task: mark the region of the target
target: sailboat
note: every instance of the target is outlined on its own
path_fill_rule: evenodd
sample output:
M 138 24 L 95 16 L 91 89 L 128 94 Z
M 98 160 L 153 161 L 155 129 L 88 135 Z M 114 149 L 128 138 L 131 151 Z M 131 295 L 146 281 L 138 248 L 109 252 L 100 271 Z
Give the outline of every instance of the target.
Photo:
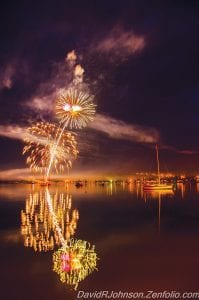
M 157 167 L 157 172 L 158 180 L 154 182 L 148 182 L 144 183 L 143 188 L 145 191 L 149 190 L 147 191 L 162 190 L 171 190 L 173 189 L 173 185 L 165 183 L 161 183 L 160 176 L 160 170 L 159 153 L 158 146 L 156 143 L 156 151 Z

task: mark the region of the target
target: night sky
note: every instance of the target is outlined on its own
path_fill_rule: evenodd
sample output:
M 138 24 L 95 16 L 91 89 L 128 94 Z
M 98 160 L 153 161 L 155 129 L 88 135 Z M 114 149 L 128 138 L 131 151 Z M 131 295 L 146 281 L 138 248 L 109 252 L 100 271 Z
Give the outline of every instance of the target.
M 56 91 L 68 85 L 71 79 L 71 72 L 66 65 L 65 58 L 68 52 L 75 50 L 77 61 L 84 69 L 83 81 L 95 98 L 97 109 L 96 120 L 87 128 L 77 132 L 80 146 L 80 156 L 74 165 L 74 172 L 81 174 L 113 174 L 128 174 L 138 171 L 155 171 L 155 160 L 154 145 L 157 141 L 160 145 L 161 171 L 199 173 L 199 58 L 199 1 L 135 1 L 121 0 L 43 1 L 5 1 L 0 7 L 0 104 L 0 170 L 26 168 L 25 158 L 22 154 L 23 142 L 15 133 L 16 128 L 21 131 L 35 122 L 42 120 L 57 122 L 52 112 Z

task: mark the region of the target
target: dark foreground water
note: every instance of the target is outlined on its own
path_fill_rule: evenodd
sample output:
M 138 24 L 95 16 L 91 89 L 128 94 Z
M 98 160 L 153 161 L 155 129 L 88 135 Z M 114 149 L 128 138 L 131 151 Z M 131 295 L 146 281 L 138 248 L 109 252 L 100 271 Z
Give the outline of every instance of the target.
M 72 186 L 56 185 L 50 187 L 49 192 L 52 197 L 52 209 L 57 217 L 65 239 L 73 238 L 87 241 L 94 245 L 98 258 L 97 265 L 98 271 L 93 272 L 80 282 L 76 291 L 65 283 L 61 282 L 58 274 L 53 271 L 53 263 L 52 258 L 54 251 L 60 248 L 58 235 L 55 229 L 52 216 L 45 200 L 44 188 L 18 184 L 20 185 L 0 185 L 0 268 L 1 284 L 0 299 L 5 300 L 58 299 L 76 299 L 79 291 L 99 291 L 103 290 L 116 291 L 145 291 L 149 290 L 158 291 L 197 291 L 199 287 L 199 193 L 197 185 L 184 185 L 180 184 L 175 192 L 167 194 L 162 193 L 144 194 L 140 185 L 120 185 L 110 184 L 106 186 L 89 185 L 78 189 Z

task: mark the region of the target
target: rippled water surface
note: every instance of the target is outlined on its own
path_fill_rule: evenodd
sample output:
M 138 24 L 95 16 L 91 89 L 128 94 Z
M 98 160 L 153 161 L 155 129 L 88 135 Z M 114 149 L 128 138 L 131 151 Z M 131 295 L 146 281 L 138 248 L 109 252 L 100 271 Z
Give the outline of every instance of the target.
M 46 200 L 46 188 L 32 185 L 0 185 L 0 255 L 1 277 L 1 299 L 58 299 L 75 299 L 79 290 L 88 291 L 111 290 L 118 291 L 173 290 L 198 290 L 199 250 L 199 186 L 187 184 L 188 185 L 179 184 L 173 193 L 143 193 L 141 185 L 111 184 L 103 186 L 91 184 L 77 189 L 75 186 L 55 185 L 50 186 L 48 192 L 50 196 L 51 210 Z M 79 283 L 76 292 L 69 284 L 60 282 L 60 277 L 53 269 L 53 253 L 61 247 L 60 232 L 64 240 L 75 239 L 85 241 L 96 246 L 94 250 L 97 255 L 97 271 L 95 270 Z M 55 220 L 60 231 L 54 225 Z

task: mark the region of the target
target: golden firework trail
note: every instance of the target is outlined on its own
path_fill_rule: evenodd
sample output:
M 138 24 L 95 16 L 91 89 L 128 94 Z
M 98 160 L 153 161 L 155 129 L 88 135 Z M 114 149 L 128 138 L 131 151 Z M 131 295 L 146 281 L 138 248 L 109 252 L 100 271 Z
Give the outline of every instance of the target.
M 55 140 L 54 147 L 50 158 L 49 165 L 46 172 L 45 180 L 47 181 L 53 164 L 56 151 L 59 146 L 66 127 L 73 129 L 79 129 L 86 126 L 89 122 L 93 120 L 95 113 L 95 106 L 93 102 L 93 97 L 91 95 L 75 89 L 68 89 L 66 92 L 62 93 L 58 99 L 56 104 L 55 111 L 57 116 L 60 120 L 60 122 L 63 126 L 58 135 L 57 140 Z
M 56 155 L 57 150 L 59 147 L 59 145 L 62 139 L 62 137 L 64 133 L 66 126 L 66 124 L 65 124 L 62 129 L 59 129 L 60 131 L 58 135 L 57 141 L 56 139 L 57 138 L 55 138 L 51 153 L 49 162 L 48 167 L 46 170 L 45 179 L 46 183 L 48 180 L 48 179 L 52 166 L 53 166 Z M 78 150 L 76 148 L 76 150 L 78 154 Z M 69 166 L 72 167 L 72 164 Z

